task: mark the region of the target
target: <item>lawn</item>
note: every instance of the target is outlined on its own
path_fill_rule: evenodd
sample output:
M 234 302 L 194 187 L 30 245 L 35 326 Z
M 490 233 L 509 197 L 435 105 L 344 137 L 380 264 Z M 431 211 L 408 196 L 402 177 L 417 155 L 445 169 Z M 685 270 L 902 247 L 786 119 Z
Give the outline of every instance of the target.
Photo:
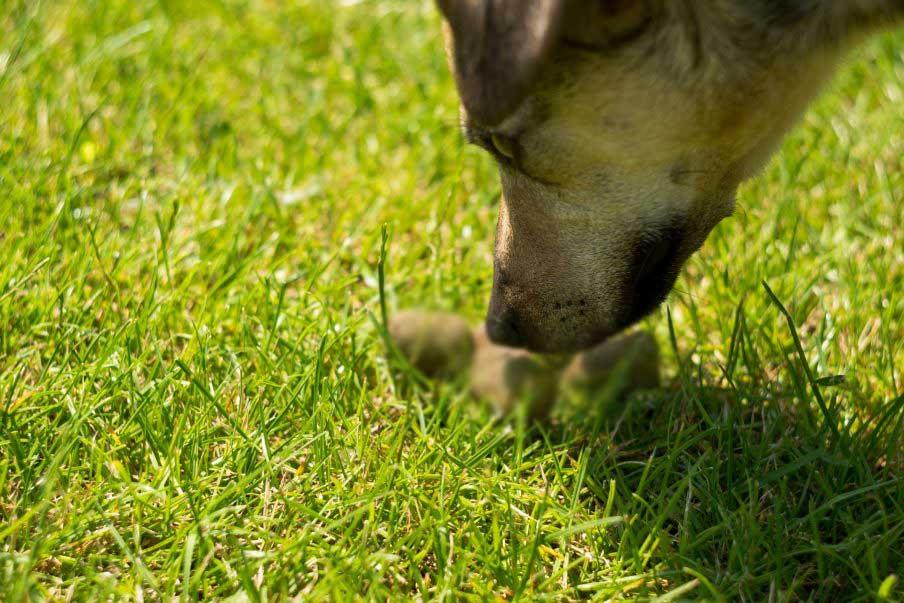
M 499 421 L 458 382 L 430 383 L 385 351 L 381 309 L 427 306 L 453 310 L 478 321 L 488 300 L 498 182 L 489 158 L 462 143 L 435 10 L 427 1 L 124 0 L 0 0 L 0 600 L 226 598 L 235 600 L 328 599 L 640 598 L 781 601 L 900 600 L 904 595 L 904 103 L 904 32 L 878 37 L 855 53 L 760 178 L 742 188 L 737 215 L 723 223 L 689 265 L 667 304 L 643 324 L 656 333 L 663 352 L 664 388 L 630 397 L 566 395 L 547 424 L 533 425 L 518 416 Z

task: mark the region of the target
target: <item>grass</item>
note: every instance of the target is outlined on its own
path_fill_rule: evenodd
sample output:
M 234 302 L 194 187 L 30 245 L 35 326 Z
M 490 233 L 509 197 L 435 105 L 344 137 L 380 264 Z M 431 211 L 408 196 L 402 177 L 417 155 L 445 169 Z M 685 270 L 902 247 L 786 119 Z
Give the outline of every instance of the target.
M 487 301 L 497 182 L 489 160 L 459 140 L 454 91 L 442 57 L 438 18 L 428 3 L 385 0 L 331 3 L 254 0 L 86 0 L 82 2 L 7 0 L 0 3 L 0 555 L 0 599 L 279 599 L 292 594 L 309 599 L 637 598 L 735 600 L 901 600 L 904 563 L 904 383 L 904 198 L 904 34 L 886 34 L 857 52 L 761 177 L 741 190 L 738 215 L 722 224 L 690 265 L 664 310 L 646 321 L 663 345 L 667 387 L 612 410 L 611 399 L 570 396 L 547 425 L 529 426 L 517 418 L 498 423 L 457 384 L 426 384 L 388 359 L 380 335 L 381 273 L 388 309 L 429 304 L 479 318 Z

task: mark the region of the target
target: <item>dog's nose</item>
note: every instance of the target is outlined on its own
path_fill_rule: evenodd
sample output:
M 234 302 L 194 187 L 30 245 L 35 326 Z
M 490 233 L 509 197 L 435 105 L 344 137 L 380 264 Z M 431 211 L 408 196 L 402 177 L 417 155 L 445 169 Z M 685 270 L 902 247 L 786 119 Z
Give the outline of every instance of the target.
M 524 336 L 519 326 L 519 322 L 516 313 L 510 308 L 502 308 L 498 311 L 494 311 L 493 304 L 485 322 L 486 331 L 491 341 L 499 345 L 514 347 L 524 347 Z

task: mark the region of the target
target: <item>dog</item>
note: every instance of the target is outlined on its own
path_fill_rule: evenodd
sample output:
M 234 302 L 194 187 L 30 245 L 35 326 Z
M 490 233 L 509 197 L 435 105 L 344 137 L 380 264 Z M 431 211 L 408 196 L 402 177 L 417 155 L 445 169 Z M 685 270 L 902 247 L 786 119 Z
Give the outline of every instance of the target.
M 493 285 L 485 331 L 494 343 L 544 353 L 563 353 L 589 348 L 646 316 L 666 298 L 686 260 L 702 245 L 714 226 L 733 212 L 738 184 L 756 174 L 829 77 L 846 51 L 867 35 L 904 19 L 904 0 L 436 0 L 444 19 L 447 52 L 462 104 L 462 125 L 467 140 L 486 149 L 498 163 L 502 189 L 495 244 Z

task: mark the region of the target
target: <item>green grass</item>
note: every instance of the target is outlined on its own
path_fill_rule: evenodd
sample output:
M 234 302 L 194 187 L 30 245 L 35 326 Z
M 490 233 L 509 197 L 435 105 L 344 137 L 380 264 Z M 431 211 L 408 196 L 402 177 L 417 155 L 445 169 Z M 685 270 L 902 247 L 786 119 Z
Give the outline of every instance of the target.
M 390 310 L 417 304 L 453 309 L 478 320 L 488 297 L 497 182 L 489 159 L 463 145 L 456 127 L 456 99 L 442 53 L 438 19 L 429 3 L 385 0 L 335 3 L 256 0 L 87 0 L 82 2 L 0 0 L 0 600 L 216 597 L 335 599 L 638 598 L 842 601 L 901 598 L 904 563 L 904 321 L 904 34 L 886 34 L 857 52 L 762 176 L 741 190 L 738 215 L 721 225 L 681 279 L 665 310 L 646 320 L 664 348 L 667 387 L 612 410 L 611 399 L 570 396 L 545 426 L 493 420 L 459 383 L 430 385 L 388 360 L 379 331 L 382 228 L 386 224 L 385 301 Z

